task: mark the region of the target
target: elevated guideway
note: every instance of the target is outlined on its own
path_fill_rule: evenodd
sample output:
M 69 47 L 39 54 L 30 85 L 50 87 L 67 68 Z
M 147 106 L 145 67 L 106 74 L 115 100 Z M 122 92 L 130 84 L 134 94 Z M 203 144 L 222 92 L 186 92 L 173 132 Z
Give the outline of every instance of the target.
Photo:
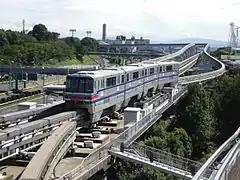
M 187 44 L 187 45 L 183 47 L 183 48 L 178 51 L 174 53 L 170 54 L 160 57 L 148 60 L 146 61 L 156 61 L 154 62 L 159 61 L 157 62 L 172 60 L 181 61 L 191 56 L 196 54 L 197 52 L 197 48 L 195 44 Z
M 56 165 L 59 161 L 66 153 L 69 148 L 73 143 L 75 139 L 76 127 L 76 122 L 71 121 L 66 121 L 57 129 L 52 134 L 40 148 L 35 155 L 31 160 L 20 178 L 20 180 L 40 180 L 44 179 L 46 180 L 50 179 L 53 174 L 53 170 Z
M 211 180 L 235 180 L 239 179 L 240 175 L 240 163 L 239 165 L 240 159 L 239 155 L 240 153 L 240 143 L 239 139 L 240 133 L 240 128 L 238 128 L 236 132 L 219 147 L 214 153 L 204 164 L 197 172 L 194 176 L 192 180 L 200 180 L 206 173 L 206 172 L 213 163 L 215 163 L 217 159 L 224 151 L 228 150 L 232 144 L 232 148 L 230 149 L 225 157 L 221 162 L 217 162 L 217 168 L 210 177 Z
M 106 47 L 182 47 L 187 45 L 190 43 L 155 43 L 153 44 L 102 44 L 99 46 Z M 200 46 L 205 47 L 206 45 L 206 43 L 196 43 L 197 46 Z
M 59 108 L 57 107 L 64 105 L 65 101 L 56 101 L 58 102 L 54 102 L 54 103 L 32 109 L 24 110 L 10 113 L 6 114 L 0 115 L 0 125 L 4 125 L 5 126 L 14 123 L 18 124 L 19 123 L 23 120 L 25 119 L 25 120 L 35 116 L 38 114 L 43 112 L 51 108 L 55 107 Z
M 194 55 L 183 61 L 182 60 L 180 64 L 179 75 L 185 74 L 184 73 L 194 66 L 198 61 L 200 56 L 200 54 L 196 54 Z
M 225 65 L 220 61 L 212 56 L 208 53 L 209 47 L 209 45 L 207 45 L 201 55 L 201 58 L 211 60 L 209 61 L 214 61 L 219 64 L 219 69 L 210 72 L 198 74 L 199 75 L 194 75 L 184 76 L 179 78 L 179 83 L 183 85 L 185 84 L 189 84 L 198 82 L 205 81 L 211 79 L 213 79 L 222 75 L 226 72 Z
M 70 66 L 66 67 L 61 67 L 63 68 L 57 67 L 36 67 L 38 66 L 34 67 L 24 66 L 20 67 L 14 66 L 0 66 L 0 72 L 5 73 L 10 73 L 8 72 L 15 73 L 32 73 L 43 74 L 60 75 L 65 75 L 74 73 L 85 70 L 94 70 L 99 69 L 99 66 L 97 65 L 76 65 L 73 67 Z
M 134 56 L 141 57 L 139 56 L 148 57 L 157 57 L 165 55 L 162 53 L 161 54 L 159 53 L 160 54 L 152 53 L 147 53 L 143 52 L 139 53 L 141 52 L 137 53 L 120 53 L 104 52 L 89 52 L 86 54 L 93 55 L 99 55 L 114 56 Z
M 5 130 L 0 130 L 0 162 L 7 159 L 20 154 L 23 152 L 27 151 L 40 145 L 45 141 L 48 136 L 52 134 L 53 130 L 60 126 L 62 122 L 70 120 L 76 118 L 76 114 L 75 110 L 70 112 L 65 112 L 51 116 L 38 120 L 22 124 L 16 125 L 12 127 L 4 129 Z

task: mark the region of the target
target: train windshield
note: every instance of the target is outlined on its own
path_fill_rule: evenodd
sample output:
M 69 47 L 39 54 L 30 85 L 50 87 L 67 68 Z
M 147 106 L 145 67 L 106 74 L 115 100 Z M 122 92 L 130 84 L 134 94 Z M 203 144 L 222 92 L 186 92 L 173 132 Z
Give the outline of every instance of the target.
M 93 80 L 92 78 L 80 77 L 67 77 L 66 86 L 66 90 L 67 92 L 71 92 L 88 93 L 93 93 Z

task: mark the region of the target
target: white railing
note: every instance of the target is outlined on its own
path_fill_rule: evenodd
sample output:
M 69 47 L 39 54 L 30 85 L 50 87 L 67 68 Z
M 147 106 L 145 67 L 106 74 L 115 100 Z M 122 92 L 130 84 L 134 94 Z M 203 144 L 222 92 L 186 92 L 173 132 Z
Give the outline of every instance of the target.
M 129 153 L 130 153 L 137 158 L 144 158 L 148 160 L 146 161 L 154 161 L 156 165 L 157 164 L 160 163 L 170 167 L 173 169 L 178 169 L 178 171 L 181 171 L 186 173 L 186 175 L 190 175 L 194 174 L 197 170 L 199 170 L 202 165 L 201 163 L 192 160 L 176 155 L 170 153 L 162 150 L 147 146 L 146 145 L 134 142 L 134 143 L 124 150 L 125 153 L 125 151 Z M 118 145 L 117 147 L 113 146 L 110 150 L 120 152 L 120 148 Z
M 218 148 L 215 152 L 204 164 L 200 169 L 195 175 L 193 178 L 193 180 L 200 180 L 204 174 L 208 169 L 215 161 L 228 146 L 240 135 L 240 128 L 238 128 L 238 130 L 226 141 Z
M 235 165 L 236 165 L 237 161 L 238 157 L 239 159 L 240 147 L 240 141 L 238 141 L 229 152 L 226 156 L 226 160 L 225 158 L 220 168 L 216 173 L 213 177 L 212 175 L 213 180 L 223 180 L 228 179 L 225 177 L 232 176 L 236 176 L 236 173 L 239 174 L 238 172 L 240 171 L 234 172 L 229 170 L 228 168 L 230 168 Z M 229 173 L 234 173 L 232 174 L 227 174 Z M 232 161 L 235 161 L 235 163 L 234 162 Z M 230 177 L 229 179 L 231 179 Z

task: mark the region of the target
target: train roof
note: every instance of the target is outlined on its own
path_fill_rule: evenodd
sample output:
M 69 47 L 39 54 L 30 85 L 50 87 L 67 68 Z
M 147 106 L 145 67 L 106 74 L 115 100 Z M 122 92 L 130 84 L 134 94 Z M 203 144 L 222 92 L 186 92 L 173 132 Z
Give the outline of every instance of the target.
M 71 76 L 75 77 L 74 76 L 78 77 L 80 75 L 84 77 L 84 76 L 87 77 L 102 77 L 103 75 L 108 76 L 113 75 L 118 73 L 120 71 L 112 70 L 99 70 L 95 71 L 80 71 L 80 72 L 69 75 L 67 76 Z
M 178 64 L 178 62 L 174 61 L 159 62 L 155 61 L 147 61 L 143 62 L 135 63 L 123 66 L 115 67 L 107 67 L 106 69 L 93 71 L 80 71 L 80 72 L 68 75 L 69 76 L 74 77 L 74 76 L 78 77 L 80 75 L 82 76 L 96 78 L 96 77 L 109 76 L 118 74 L 120 72 L 124 73 L 126 71 L 133 71 L 139 69 L 137 68 L 146 67 L 151 67 L 159 65 L 165 65 L 174 64 Z

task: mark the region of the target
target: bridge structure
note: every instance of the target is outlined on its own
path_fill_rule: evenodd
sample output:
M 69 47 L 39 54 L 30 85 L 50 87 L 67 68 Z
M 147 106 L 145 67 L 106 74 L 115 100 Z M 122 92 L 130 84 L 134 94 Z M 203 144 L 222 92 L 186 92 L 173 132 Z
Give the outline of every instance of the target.
M 106 170 L 111 164 L 113 157 L 117 157 L 159 170 L 186 179 L 192 179 L 190 178 L 200 179 L 211 178 L 216 171 L 221 172 L 225 172 L 224 163 L 222 165 L 223 171 L 212 166 L 213 159 L 215 160 L 219 152 L 211 158 L 203 165 L 200 163 L 149 147 L 133 142 L 138 138 L 157 121 L 167 109 L 178 101 L 183 96 L 187 93 L 187 86 L 188 84 L 200 82 L 218 77 L 225 73 L 225 65 L 209 54 L 209 46 L 207 45 L 202 52 L 197 50 L 195 45 L 189 44 L 173 55 L 168 55 L 165 57 L 160 57 L 162 61 L 169 59 L 179 60 L 181 63 L 180 68 L 181 74 L 183 74 L 196 63 L 199 57 L 212 61 L 218 64 L 218 69 L 210 72 L 193 75 L 179 77 L 179 84 L 175 87 L 163 89 L 168 92 L 151 101 L 153 108 L 150 112 L 146 113 L 138 120 L 127 126 L 119 133 L 108 139 L 108 141 L 87 156 L 74 168 L 66 173 L 56 176 L 55 171 L 56 164 L 61 160 L 72 145 L 75 137 L 75 133 L 74 128 L 75 124 L 71 122 L 73 117 L 71 116 L 59 122 L 57 130 L 50 129 L 49 131 L 43 131 L 42 134 L 49 133 L 45 137 L 49 137 L 44 143 L 32 159 L 23 174 L 22 179 L 30 179 L 32 172 L 28 171 L 28 169 L 33 169 L 36 159 L 40 157 L 39 153 L 46 158 L 41 163 L 41 168 L 46 170 L 39 170 L 34 176 L 38 179 L 84 179 L 90 178 L 94 174 L 101 170 Z M 15 139 L 19 140 L 19 135 L 15 138 L 14 136 L 14 143 L 10 144 L 9 147 L 15 146 Z M 237 157 L 235 152 L 235 156 L 230 155 L 224 160 L 231 159 L 230 157 Z M 44 151 L 42 147 L 48 147 L 48 152 Z M 53 141 L 56 133 L 57 131 L 57 140 Z M 36 140 L 32 139 L 30 140 L 33 144 Z M 2 139 L 1 143 L 5 143 L 6 140 Z M 63 119 L 61 114 L 58 118 Z M 65 123 L 61 123 L 64 121 L 68 121 Z M 1 156 L 5 156 L 4 152 Z M 232 137 L 231 142 L 234 141 Z M 187 55 L 181 55 L 187 53 Z
M 184 46 L 188 45 L 189 43 L 161 43 L 157 44 L 101 44 L 100 47 L 100 51 L 103 52 L 122 52 L 122 49 L 125 50 L 127 49 L 127 51 L 132 52 L 147 52 L 151 54 L 154 53 L 159 52 L 162 54 L 174 53 L 175 51 L 180 49 Z M 195 45 L 203 48 L 207 45 L 204 43 L 199 43 Z
M 157 57 L 165 55 L 162 53 L 149 53 L 143 52 L 139 53 L 141 52 L 137 53 L 122 53 L 106 52 L 89 52 L 86 54 L 91 55 L 99 55 L 114 56 L 128 56 L 135 57 L 133 56 L 139 57 L 143 56 L 144 57 Z
M 33 67 L 27 66 L 20 66 L 22 67 L 16 66 L 1 66 L 0 68 L 0 72 L 3 73 L 30 73 L 43 74 L 60 75 L 65 75 L 75 73 L 84 70 L 95 70 L 99 68 L 99 65 L 75 65 L 75 66 L 57 67 L 51 67 L 37 66 Z
M 180 47 L 180 48 L 184 46 L 186 46 L 190 43 L 156 43 L 154 44 L 102 44 L 99 46 L 106 47 Z M 206 43 L 196 43 L 196 46 L 205 47 L 206 45 Z

